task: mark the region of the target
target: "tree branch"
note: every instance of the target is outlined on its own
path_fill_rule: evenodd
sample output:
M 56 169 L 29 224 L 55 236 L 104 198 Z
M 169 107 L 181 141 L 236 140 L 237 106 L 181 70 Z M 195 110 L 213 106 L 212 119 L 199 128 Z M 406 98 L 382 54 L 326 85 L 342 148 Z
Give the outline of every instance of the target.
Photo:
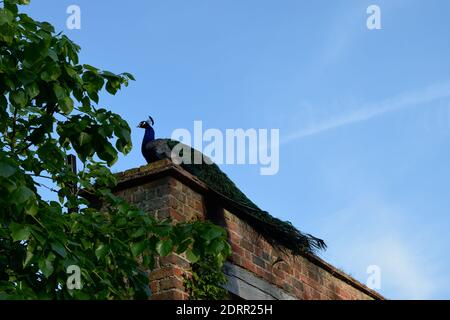
M 17 113 L 17 109 L 15 106 L 14 111 L 13 117 L 12 132 L 11 139 L 10 143 L 11 151 L 14 152 L 15 146 L 15 139 L 16 131 Z

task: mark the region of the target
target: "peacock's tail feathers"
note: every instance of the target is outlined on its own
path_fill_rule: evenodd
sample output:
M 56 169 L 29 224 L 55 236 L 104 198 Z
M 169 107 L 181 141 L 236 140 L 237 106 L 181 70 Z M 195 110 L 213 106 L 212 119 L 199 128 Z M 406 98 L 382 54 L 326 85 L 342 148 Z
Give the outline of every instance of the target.
M 245 220 L 253 227 L 270 243 L 275 246 L 285 248 L 291 251 L 295 254 L 310 253 L 325 249 L 326 245 L 324 241 L 309 234 L 302 233 L 289 222 L 278 219 L 261 209 L 249 199 L 223 171 L 215 163 L 207 164 L 203 160 L 201 164 L 194 164 L 194 160 L 196 156 L 207 157 L 198 151 L 184 144 L 183 148 L 188 148 L 191 152 L 191 159 L 190 164 L 185 163 L 181 163 L 181 167 L 202 181 L 219 197 L 226 200 L 229 205 L 241 218 Z M 171 158 L 171 152 L 180 142 L 168 139 L 158 139 L 151 142 L 147 148 L 151 148 L 156 159 Z M 180 152 L 179 156 L 183 156 Z

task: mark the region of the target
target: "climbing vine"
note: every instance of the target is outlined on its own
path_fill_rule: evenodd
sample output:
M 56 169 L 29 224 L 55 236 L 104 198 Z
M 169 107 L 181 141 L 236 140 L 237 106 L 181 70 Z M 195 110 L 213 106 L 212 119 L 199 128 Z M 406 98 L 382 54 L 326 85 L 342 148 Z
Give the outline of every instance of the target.
M 226 234 L 225 230 L 215 225 L 211 226 L 199 224 L 194 233 L 201 232 L 193 237 L 201 237 L 205 242 L 196 241 L 201 244 L 198 246 L 194 245 L 195 250 L 200 253 L 201 258 L 191 259 L 192 265 L 191 276 L 186 279 L 185 285 L 192 300 L 221 300 L 227 297 L 227 291 L 222 287 L 226 282 L 226 278 L 223 272 L 223 266 L 226 259 L 231 253 L 231 249 L 226 239 Z
M 227 290 L 222 287 L 228 281 L 222 271 L 223 263 L 213 256 L 211 255 L 198 263 L 194 263 L 192 267 L 192 276 L 186 280 L 185 284 L 190 296 L 190 299 L 195 300 L 224 300 L 227 296 Z

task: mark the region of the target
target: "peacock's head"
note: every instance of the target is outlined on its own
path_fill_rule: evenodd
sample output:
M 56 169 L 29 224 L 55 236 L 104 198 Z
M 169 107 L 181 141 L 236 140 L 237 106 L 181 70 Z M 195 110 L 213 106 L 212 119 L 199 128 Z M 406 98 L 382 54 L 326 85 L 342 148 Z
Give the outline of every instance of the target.
M 149 115 L 149 119 L 144 121 L 141 121 L 137 127 L 139 128 L 143 128 L 145 129 L 149 127 L 152 127 L 154 125 L 154 121 L 152 117 L 150 116 Z

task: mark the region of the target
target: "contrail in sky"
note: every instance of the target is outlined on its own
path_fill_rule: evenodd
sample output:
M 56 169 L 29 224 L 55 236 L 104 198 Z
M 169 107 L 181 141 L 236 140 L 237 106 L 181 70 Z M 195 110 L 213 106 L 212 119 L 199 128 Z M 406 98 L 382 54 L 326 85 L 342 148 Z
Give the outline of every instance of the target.
M 306 137 L 322 133 L 322 132 L 359 122 L 368 120 L 383 114 L 426 103 L 445 98 L 450 97 L 450 82 L 447 83 L 435 84 L 418 91 L 406 93 L 390 98 L 378 103 L 372 103 L 350 113 L 340 115 L 321 121 L 315 123 L 290 134 L 281 140 L 280 144 L 284 144 Z

